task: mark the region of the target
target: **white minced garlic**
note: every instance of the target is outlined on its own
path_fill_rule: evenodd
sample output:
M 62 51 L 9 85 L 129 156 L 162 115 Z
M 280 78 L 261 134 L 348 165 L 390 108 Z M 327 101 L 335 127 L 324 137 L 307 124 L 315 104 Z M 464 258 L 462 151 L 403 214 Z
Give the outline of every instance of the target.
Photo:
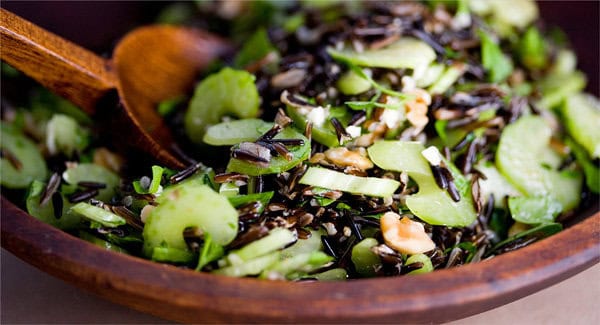
M 435 244 L 425 231 L 423 224 L 413 221 L 407 217 L 402 217 L 396 213 L 392 212 L 387 212 L 381 217 L 380 221 L 382 234 L 385 242 L 388 246 L 403 254 L 415 254 L 424 253 L 432 250 L 435 248 Z

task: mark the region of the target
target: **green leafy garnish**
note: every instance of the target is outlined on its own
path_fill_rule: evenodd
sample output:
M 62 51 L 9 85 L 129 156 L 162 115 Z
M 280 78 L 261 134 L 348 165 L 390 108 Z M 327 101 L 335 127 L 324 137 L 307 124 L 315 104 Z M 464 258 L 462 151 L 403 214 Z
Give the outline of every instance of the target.
M 489 74 L 489 80 L 492 82 L 500 82 L 506 79 L 513 71 L 513 64 L 510 58 L 503 53 L 500 47 L 488 33 L 482 30 L 479 33 L 481 41 L 481 50 L 482 64 Z

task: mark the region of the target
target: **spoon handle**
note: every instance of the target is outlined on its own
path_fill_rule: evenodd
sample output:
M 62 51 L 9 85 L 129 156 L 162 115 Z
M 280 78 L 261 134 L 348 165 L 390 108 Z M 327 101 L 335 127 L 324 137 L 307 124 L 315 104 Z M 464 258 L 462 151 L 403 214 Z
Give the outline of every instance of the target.
M 0 8 L 0 40 L 2 47 L 0 54 L 1 59 L 40 83 L 47 88 L 64 97 L 83 109 L 87 113 L 92 115 L 95 111 L 97 102 L 111 90 L 115 88 L 115 79 L 110 69 L 109 62 L 93 53 L 70 42 L 40 27 L 29 22 L 10 12 Z

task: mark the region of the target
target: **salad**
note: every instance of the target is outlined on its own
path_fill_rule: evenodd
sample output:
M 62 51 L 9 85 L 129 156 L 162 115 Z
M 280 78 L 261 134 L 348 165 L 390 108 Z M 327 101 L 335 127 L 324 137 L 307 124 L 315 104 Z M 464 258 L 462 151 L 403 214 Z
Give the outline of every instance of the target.
M 202 75 L 193 93 L 163 102 L 156 108 L 177 136 L 179 147 L 190 167 L 179 171 L 158 165 L 136 164 L 115 152 L 93 127 L 92 121 L 71 104 L 39 89 L 26 105 L 7 99 L 2 100 L 1 161 L 3 195 L 23 205 L 32 216 L 107 249 L 199 271 L 235 277 L 247 276 L 275 280 L 324 280 L 420 274 L 484 260 L 525 246 L 559 232 L 574 215 L 593 204 L 600 190 L 600 104 L 597 98 L 583 92 L 587 79 L 576 67 L 576 57 L 559 30 L 548 28 L 539 18 L 535 2 L 526 0 L 472 0 L 409 2 L 304 1 L 218 2 L 179 3 L 168 6 L 158 18 L 158 22 L 194 25 L 223 35 L 238 44 L 238 51 L 213 63 Z M 3 64 L 3 79 L 10 80 L 15 71 Z

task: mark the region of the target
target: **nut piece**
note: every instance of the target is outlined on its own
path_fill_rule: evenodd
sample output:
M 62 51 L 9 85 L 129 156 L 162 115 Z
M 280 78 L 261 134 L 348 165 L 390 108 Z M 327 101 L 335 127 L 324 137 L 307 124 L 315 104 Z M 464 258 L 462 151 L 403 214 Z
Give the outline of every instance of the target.
M 326 158 L 333 163 L 339 166 L 346 167 L 354 167 L 360 170 L 365 170 L 373 168 L 373 163 L 367 158 L 363 156 L 357 152 L 351 151 L 344 147 L 338 147 L 329 149 L 324 153 Z
M 407 217 L 400 219 L 400 215 L 393 212 L 387 212 L 380 218 L 381 229 L 385 243 L 397 251 L 404 254 L 415 254 L 427 252 L 435 248 L 435 244 L 426 233 L 422 224 L 418 222 L 413 221 Z

